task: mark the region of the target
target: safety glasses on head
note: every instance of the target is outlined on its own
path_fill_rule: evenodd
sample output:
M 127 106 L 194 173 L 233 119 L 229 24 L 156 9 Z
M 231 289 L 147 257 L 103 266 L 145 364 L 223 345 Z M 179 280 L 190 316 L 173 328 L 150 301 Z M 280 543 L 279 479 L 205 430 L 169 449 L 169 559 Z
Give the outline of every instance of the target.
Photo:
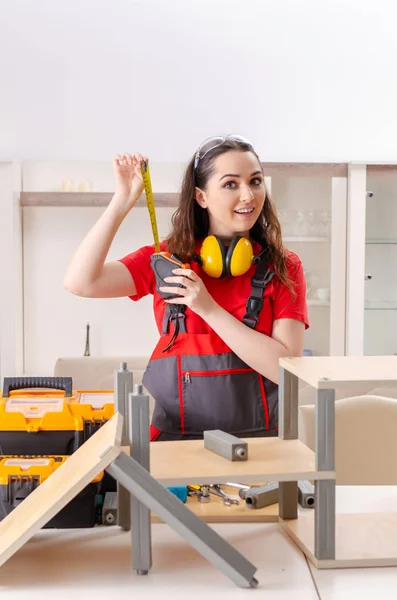
M 194 170 L 196 170 L 199 162 L 201 160 L 205 157 L 208 152 L 221 145 L 228 139 L 246 144 L 252 147 L 251 142 L 246 138 L 242 136 L 238 135 L 231 134 L 224 136 L 218 136 L 210 137 L 203 141 L 199 147 L 195 155 L 194 164 Z

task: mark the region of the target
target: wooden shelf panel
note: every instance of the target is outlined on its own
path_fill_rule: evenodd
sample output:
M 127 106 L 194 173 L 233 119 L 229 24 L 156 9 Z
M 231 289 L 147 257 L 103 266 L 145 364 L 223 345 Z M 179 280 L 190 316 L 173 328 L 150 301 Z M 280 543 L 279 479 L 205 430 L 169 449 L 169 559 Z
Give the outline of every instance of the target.
M 76 206 L 99 207 L 108 205 L 114 192 L 62 192 L 58 191 L 36 192 L 25 191 L 21 193 L 21 206 L 58 206 L 71 207 Z M 347 163 L 279 163 L 263 162 L 264 175 L 268 177 L 347 177 Z M 177 207 L 179 200 L 179 192 L 173 193 L 154 193 L 155 205 L 159 207 Z M 142 206 L 146 203 L 144 195 L 137 201 L 137 206 Z
M 336 537 L 335 560 L 317 560 L 314 556 L 314 510 L 313 513 L 300 516 L 297 520 L 285 521 L 280 519 L 281 525 L 306 555 L 316 568 L 322 569 L 341 568 L 370 567 L 397 566 L 397 513 L 340 514 L 336 514 Z
M 283 242 L 287 242 L 292 243 L 294 242 L 299 243 L 328 243 L 332 242 L 330 237 L 326 237 L 294 236 L 283 236 Z
M 397 164 L 371 164 L 367 163 L 366 167 L 367 173 L 368 178 L 380 179 L 397 179 Z
M 307 306 L 320 307 L 330 307 L 330 301 L 325 301 L 316 299 L 308 298 L 307 301 Z
M 327 389 L 336 387 L 340 384 L 345 384 L 358 382 L 374 384 L 397 382 L 397 356 L 338 356 L 336 357 L 308 357 L 286 358 L 280 359 L 280 366 L 314 387 L 318 389 Z
M 347 177 L 348 171 L 348 167 L 347 163 L 278 163 L 262 162 L 264 173 L 265 176 L 296 177 Z
M 285 481 L 325 479 L 335 479 L 335 471 L 328 471 L 318 472 L 315 468 L 315 453 L 298 440 L 283 440 L 277 437 L 271 438 L 247 438 L 249 456 L 247 461 L 230 461 L 204 448 L 203 440 L 195 440 L 171 442 L 158 442 L 150 445 L 150 470 L 152 475 L 164 485 L 219 483 L 226 482 L 241 483 L 263 481 Z M 123 448 L 128 454 L 130 449 Z
M 105 207 L 109 204 L 114 192 L 22 192 L 20 198 L 21 206 L 36 206 L 67 207 Z M 155 207 L 178 207 L 179 194 L 175 193 L 154 193 Z M 136 206 L 146 207 L 146 199 L 143 194 L 137 202 Z
M 195 495 L 188 498 L 185 504 L 193 513 L 207 523 L 223 523 L 278 522 L 279 518 L 279 507 L 278 503 L 259 509 L 255 509 L 247 507 L 244 500 L 240 500 L 240 505 L 224 506 L 222 499 L 211 494 L 211 499 L 209 503 L 200 503 Z M 238 490 L 232 487 L 222 486 L 222 489 L 233 498 L 238 498 Z M 156 515 L 152 513 L 152 523 L 162 522 Z

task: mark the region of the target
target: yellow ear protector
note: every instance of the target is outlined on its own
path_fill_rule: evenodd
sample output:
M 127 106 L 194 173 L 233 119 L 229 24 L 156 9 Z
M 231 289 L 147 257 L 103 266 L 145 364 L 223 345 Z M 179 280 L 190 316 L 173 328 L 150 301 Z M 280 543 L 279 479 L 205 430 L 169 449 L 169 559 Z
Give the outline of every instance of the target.
M 235 236 L 227 250 L 221 239 L 213 234 L 204 239 L 199 255 L 197 258 L 205 273 L 214 278 L 220 278 L 226 275 L 237 276 L 241 275 L 247 272 L 253 263 L 255 258 L 251 242 L 246 238 L 242 236 Z
M 214 235 L 209 235 L 203 242 L 199 255 L 195 256 L 195 260 L 201 265 L 205 273 L 214 278 L 219 278 L 227 275 L 238 276 L 247 272 L 251 266 L 263 253 L 255 258 L 251 242 L 243 236 L 235 236 L 227 250 L 221 239 Z M 156 250 L 152 257 L 152 266 L 160 286 L 163 282 L 162 276 L 172 275 L 171 271 L 176 265 L 186 269 L 189 265 L 181 263 L 167 253 L 160 252 L 160 248 L 150 174 L 148 162 L 144 162 L 141 166 L 142 178 L 144 185 L 148 208 Z M 162 274 L 160 277 L 159 266 Z

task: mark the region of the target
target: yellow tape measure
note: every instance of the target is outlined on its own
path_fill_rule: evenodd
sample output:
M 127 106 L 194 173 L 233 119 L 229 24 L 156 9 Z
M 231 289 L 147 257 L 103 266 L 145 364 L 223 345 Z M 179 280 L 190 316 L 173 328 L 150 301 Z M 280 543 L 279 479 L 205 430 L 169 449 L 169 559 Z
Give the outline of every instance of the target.
M 156 217 L 154 203 L 154 199 L 151 182 L 149 166 L 148 162 L 144 161 L 146 162 L 141 163 L 141 170 L 144 187 L 146 198 L 151 224 L 156 252 L 160 252 L 160 245 Z

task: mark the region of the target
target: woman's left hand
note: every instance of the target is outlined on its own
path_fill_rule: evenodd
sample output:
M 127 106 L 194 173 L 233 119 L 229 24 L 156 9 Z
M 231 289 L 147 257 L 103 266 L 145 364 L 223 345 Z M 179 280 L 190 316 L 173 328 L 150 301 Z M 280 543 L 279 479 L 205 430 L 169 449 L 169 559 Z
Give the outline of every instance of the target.
M 209 293 L 200 277 L 192 269 L 183 269 L 177 268 L 172 271 L 176 276 L 165 277 L 164 281 L 171 284 L 180 284 L 184 286 L 183 288 L 179 287 L 165 286 L 158 288 L 162 291 L 178 294 L 179 297 L 165 300 L 166 303 L 175 304 L 184 304 L 197 314 L 203 318 L 216 307 L 216 303 Z

